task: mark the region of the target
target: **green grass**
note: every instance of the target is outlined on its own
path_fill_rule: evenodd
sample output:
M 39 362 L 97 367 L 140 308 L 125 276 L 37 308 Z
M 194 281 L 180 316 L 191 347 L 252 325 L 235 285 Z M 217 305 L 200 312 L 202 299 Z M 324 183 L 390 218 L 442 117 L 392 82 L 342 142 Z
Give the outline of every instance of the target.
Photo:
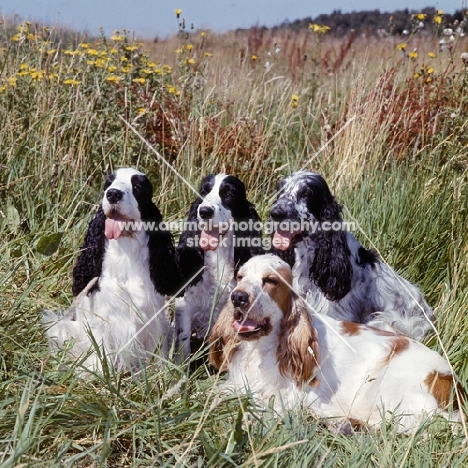
M 302 166 L 323 173 L 344 208 L 345 218 L 357 221 L 357 237 L 368 247 L 377 248 L 383 259 L 420 287 L 437 313 L 437 334 L 427 338 L 427 345 L 446 354 L 465 387 L 468 379 L 468 245 L 466 233 L 468 200 L 468 162 L 464 121 L 466 77 L 452 66 L 452 57 L 441 57 L 440 74 L 432 84 L 412 81 L 412 65 L 403 66 L 390 84 L 378 43 L 367 57 L 356 56 L 352 65 L 330 78 L 327 73 L 314 73 L 314 84 L 303 77 L 298 83 L 287 72 L 287 56 L 278 68 L 286 72 L 273 76 L 262 69 L 220 57 L 227 67 L 220 72 L 214 61 L 203 63 L 197 71 L 181 57 L 171 72 L 128 37 L 121 41 L 100 38 L 84 47 L 50 31 L 50 44 L 44 45 L 43 36 L 25 25 L 24 40 L 16 42 L 5 29 L 5 46 L 0 57 L 0 466 L 64 467 L 68 466 L 289 467 L 389 467 L 468 466 L 464 432 L 454 434 L 443 420 L 432 420 L 412 436 L 396 435 L 390 421 L 375 432 L 362 431 L 352 436 L 336 435 L 307 412 L 275 417 L 271 411 L 256 408 L 251 397 L 231 398 L 212 408 L 218 376 L 203 364 L 194 371 L 187 365 L 175 366 L 172 355 L 164 369 L 149 367 L 137 375 L 119 374 L 105 366 L 104 375 L 80 380 L 73 366 L 64 371 L 65 356 L 51 357 L 40 322 L 43 310 L 65 308 L 71 303 L 71 270 L 91 215 L 99 201 L 103 177 L 117 167 L 132 165 L 149 175 L 155 186 L 155 200 L 168 220 L 183 219 L 194 194 L 124 122 L 130 123 L 180 174 L 196 186 L 207 173 L 226 170 L 242 178 L 262 218 L 266 220 L 278 180 Z M 430 95 L 432 107 L 437 96 L 440 90 L 441 119 L 452 112 L 453 121 L 425 122 L 419 113 L 422 96 Z M 134 82 L 152 62 L 156 64 L 144 83 Z M 387 85 L 375 92 L 375 76 L 385 77 Z M 419 115 L 421 127 L 407 126 L 410 115 Z M 298 108 L 291 106 L 291 94 L 300 96 Z M 105 64 L 98 64 L 90 49 L 98 51 Z M 127 72 L 121 64 L 130 62 L 133 66 Z M 111 75 L 120 77 L 118 81 L 106 80 Z M 424 131 L 424 143 L 417 135 Z

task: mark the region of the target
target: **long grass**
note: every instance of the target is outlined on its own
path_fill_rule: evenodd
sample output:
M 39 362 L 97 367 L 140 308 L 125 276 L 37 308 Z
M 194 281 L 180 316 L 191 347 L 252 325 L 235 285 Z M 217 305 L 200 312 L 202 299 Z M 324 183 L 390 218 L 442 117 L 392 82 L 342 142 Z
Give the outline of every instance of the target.
M 444 420 L 429 420 L 415 435 L 396 435 L 390 418 L 378 431 L 345 436 L 331 432 L 325 422 L 304 411 L 277 417 L 271 411 L 258 409 L 250 395 L 213 404 L 218 375 L 206 364 L 199 364 L 206 348 L 187 365 L 175 365 L 172 355 L 163 369 L 150 366 L 137 374 L 119 374 L 105 364 L 103 375 L 80 379 L 78 362 L 65 369 L 66 355 L 51 357 L 39 319 L 46 309 L 66 308 L 71 302 L 71 270 L 88 223 L 100 199 L 103 177 L 118 166 L 134 166 L 148 174 L 155 185 L 155 200 L 167 220 L 183 219 L 194 194 L 154 153 L 153 146 L 178 173 L 196 187 L 206 173 L 226 171 L 241 177 L 263 220 L 267 218 L 278 180 L 301 167 L 323 173 L 343 207 L 346 219 L 355 221 L 357 237 L 408 279 L 418 284 L 437 313 L 437 333 L 426 338 L 427 345 L 445 354 L 466 387 L 468 379 L 468 246 L 466 233 L 468 201 L 466 115 L 466 70 L 458 55 L 467 48 L 463 38 L 458 38 L 451 51 L 439 51 L 437 37 L 418 35 L 408 39 L 407 51 L 418 48 L 419 57 L 402 56 L 397 39 L 349 38 L 340 41 L 308 31 L 249 31 L 218 35 L 187 32 L 154 44 L 140 44 L 127 33 L 91 39 L 25 25 L 5 24 L 0 55 L 0 447 L 0 466 L 62 467 L 66 466 L 291 467 L 389 467 L 468 466 L 464 432 L 453 433 Z

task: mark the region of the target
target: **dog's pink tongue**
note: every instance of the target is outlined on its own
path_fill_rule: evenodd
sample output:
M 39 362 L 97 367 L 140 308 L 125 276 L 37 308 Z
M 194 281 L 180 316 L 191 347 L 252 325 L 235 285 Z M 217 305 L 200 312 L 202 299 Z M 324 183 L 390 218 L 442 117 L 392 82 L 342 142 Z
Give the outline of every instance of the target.
M 219 242 L 219 232 L 216 230 L 207 231 L 203 230 L 202 232 L 201 230 L 200 241 L 200 247 L 201 247 L 203 251 L 209 251 L 209 250 L 213 251 L 217 249 Z
M 253 331 L 259 328 L 259 323 L 248 319 L 243 320 L 245 321 L 234 321 L 233 326 L 234 330 L 239 333 L 241 333 Z
M 288 249 L 291 244 L 293 238 L 296 233 L 287 231 L 277 230 L 274 234 L 272 244 L 273 242 L 273 247 L 277 248 L 276 249 L 284 251 Z
M 107 218 L 105 222 L 105 236 L 109 239 L 118 239 L 120 236 L 122 232 L 119 222 L 113 219 L 109 218 Z

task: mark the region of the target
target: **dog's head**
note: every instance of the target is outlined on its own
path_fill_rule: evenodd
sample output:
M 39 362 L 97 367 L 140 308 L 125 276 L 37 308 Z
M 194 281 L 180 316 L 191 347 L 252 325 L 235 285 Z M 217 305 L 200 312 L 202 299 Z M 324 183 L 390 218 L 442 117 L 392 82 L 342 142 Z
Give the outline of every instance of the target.
M 292 377 L 298 384 L 313 382 L 318 361 L 318 345 L 317 334 L 304 302 L 292 290 L 292 272 L 288 264 L 275 255 L 268 254 L 252 257 L 239 271 L 237 277 L 237 285 L 231 294 L 230 300 L 219 316 L 210 336 L 210 359 L 213 365 L 222 370 L 226 370 L 239 344 L 244 341 L 253 342 L 260 340 L 272 334 L 277 341 L 276 356 L 281 374 Z
M 199 191 L 199 195 L 192 204 L 188 213 L 187 226 L 180 238 L 177 253 L 180 270 L 186 280 L 191 277 L 203 267 L 205 252 L 217 250 L 223 240 L 227 240 L 229 233 L 229 242 L 222 243 L 234 248 L 234 265 L 236 269 L 254 255 L 263 254 L 260 219 L 253 205 L 247 200 L 245 187 L 242 181 L 235 176 L 223 174 L 210 174 L 203 179 Z M 196 284 L 201 278 L 201 273 L 190 284 Z
M 237 275 L 237 285 L 230 295 L 233 322 L 232 326 L 240 340 L 255 340 L 267 335 L 272 331 L 274 327 L 278 330 L 282 319 L 291 313 L 292 305 L 292 275 L 290 267 L 278 257 L 271 255 L 255 257 L 241 268 Z
M 293 251 L 295 245 L 306 237 L 312 240 L 314 251 L 313 261 L 309 267 L 309 275 L 310 281 L 314 282 L 328 299 L 334 301 L 341 300 L 351 289 L 352 268 L 346 233 L 342 222 L 341 205 L 337 203 L 326 182 L 322 176 L 312 172 L 302 171 L 289 175 L 279 183 L 277 199 L 271 210 L 271 217 L 276 226 L 273 238 L 273 246 L 276 253 L 290 264 L 294 264 L 295 259 Z
M 233 222 L 245 218 L 248 220 L 248 203 L 244 184 L 236 177 L 224 174 L 212 174 L 203 179 L 200 189 L 201 198 L 197 204 L 197 218 L 201 232 L 200 237 L 200 246 L 204 251 L 211 250 L 215 250 L 218 246 L 220 238 L 226 234 L 229 229 L 232 229 Z
M 285 250 L 291 247 L 295 241 L 301 239 L 302 235 L 309 235 L 311 231 L 320 229 L 320 223 L 327 222 L 341 221 L 341 207 L 335 200 L 326 182 L 322 176 L 313 172 L 302 171 L 289 175 L 280 182 L 277 192 L 277 199 L 273 205 L 270 213 L 272 220 L 277 226 L 274 237 L 277 249 Z
M 139 222 L 146 218 L 145 214 L 148 210 L 149 205 L 152 204 L 153 187 L 147 176 L 132 168 L 123 168 L 117 170 L 108 177 L 104 185 L 104 193 L 102 201 L 102 207 L 103 211 L 106 216 L 105 230 L 105 234 L 108 239 L 117 239 L 122 235 L 131 235 L 132 229 L 123 229 L 126 222 Z

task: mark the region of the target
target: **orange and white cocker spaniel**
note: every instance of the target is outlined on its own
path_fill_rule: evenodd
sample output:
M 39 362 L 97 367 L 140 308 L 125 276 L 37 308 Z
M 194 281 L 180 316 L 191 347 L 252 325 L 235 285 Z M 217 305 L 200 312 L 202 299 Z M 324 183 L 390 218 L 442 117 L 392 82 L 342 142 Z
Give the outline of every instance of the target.
M 320 417 L 337 418 L 338 424 L 376 426 L 390 413 L 398 424 L 397 431 L 402 432 L 418 427 L 425 415 L 439 414 L 456 422 L 462 417 L 454 398 L 453 384 L 456 380 L 449 363 L 436 352 L 414 340 L 357 323 L 336 320 L 324 315 L 311 316 L 304 301 L 291 290 L 292 274 L 289 265 L 276 256 L 268 254 L 252 258 L 239 270 L 236 287 L 231 294 L 230 300 L 221 313 L 211 333 L 210 361 L 217 369 L 229 371 L 225 386 L 237 390 L 248 390 L 266 404 L 271 396 L 275 396 L 275 408 L 278 412 L 303 406 L 308 407 Z M 449 413 L 447 409 L 452 399 L 454 411 Z

